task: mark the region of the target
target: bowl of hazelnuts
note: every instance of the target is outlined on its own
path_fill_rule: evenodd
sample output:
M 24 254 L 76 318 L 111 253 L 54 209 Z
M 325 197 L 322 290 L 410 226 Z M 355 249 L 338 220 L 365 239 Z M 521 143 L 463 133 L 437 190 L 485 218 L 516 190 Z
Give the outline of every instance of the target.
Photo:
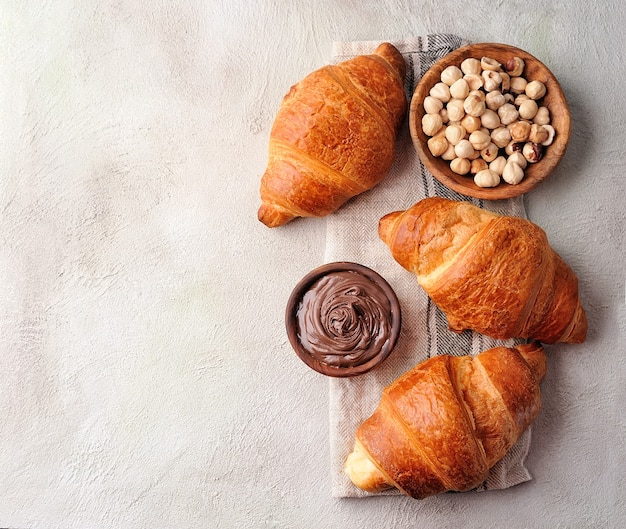
M 545 65 L 527 52 L 512 46 L 494 43 L 483 43 L 462 47 L 443 57 L 430 68 L 418 83 L 411 101 L 409 116 L 410 133 L 416 150 L 425 167 L 442 183 L 451 189 L 467 196 L 493 200 L 510 198 L 531 191 L 553 171 L 564 155 L 570 136 L 571 119 L 566 99 L 558 81 Z

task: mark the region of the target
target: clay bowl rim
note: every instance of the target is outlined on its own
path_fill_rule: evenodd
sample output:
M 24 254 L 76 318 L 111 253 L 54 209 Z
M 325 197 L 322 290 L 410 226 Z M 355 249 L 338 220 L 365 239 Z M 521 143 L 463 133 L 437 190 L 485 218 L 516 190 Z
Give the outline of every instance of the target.
M 297 355 L 308 367 L 324 375 L 334 377 L 349 377 L 364 374 L 383 362 L 394 350 L 401 332 L 402 315 L 399 300 L 395 292 L 388 282 L 378 273 L 364 265 L 347 261 L 338 261 L 319 266 L 308 273 L 296 284 L 287 302 L 285 313 L 285 324 L 289 341 Z M 390 301 L 392 322 L 390 338 L 386 346 L 382 348 L 378 354 L 365 363 L 348 367 L 339 367 L 317 361 L 303 348 L 298 337 L 297 313 L 300 302 L 306 292 L 322 277 L 332 272 L 351 271 L 361 274 L 380 287 Z
M 565 95 L 560 84 L 549 68 L 538 59 L 526 51 L 510 45 L 498 43 L 477 43 L 462 47 L 448 54 L 436 62 L 426 73 L 419 82 L 414 91 L 409 110 L 409 125 L 412 142 L 424 166 L 432 173 L 434 177 L 449 188 L 464 195 L 476 198 L 494 200 L 512 198 L 531 191 L 551 174 L 564 156 L 569 141 L 571 128 L 571 116 Z M 550 110 L 551 124 L 556 132 L 554 142 L 545 149 L 543 158 L 537 164 L 528 164 L 524 179 L 518 185 L 511 185 L 503 181 L 498 186 L 491 188 L 481 188 L 476 185 L 471 176 L 458 175 L 449 168 L 449 162 L 432 155 L 427 146 L 428 137 L 422 132 L 421 121 L 424 114 L 423 101 L 433 85 L 440 80 L 441 73 L 446 66 L 453 64 L 459 66 L 465 58 L 474 57 L 479 59 L 484 56 L 488 56 L 501 62 L 517 55 L 525 61 L 524 77 L 528 80 L 540 80 L 546 85 L 547 91 L 542 103 Z

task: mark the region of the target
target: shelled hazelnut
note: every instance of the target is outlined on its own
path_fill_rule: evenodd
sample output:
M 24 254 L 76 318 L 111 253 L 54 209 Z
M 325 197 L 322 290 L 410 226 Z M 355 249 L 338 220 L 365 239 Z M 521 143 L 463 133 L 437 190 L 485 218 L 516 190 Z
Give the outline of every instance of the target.
M 466 158 L 455 157 L 450 163 L 451 170 L 460 175 L 466 175 L 470 170 L 471 166 L 471 162 Z
M 448 148 L 449 143 L 446 139 L 444 134 L 440 132 L 430 138 L 427 143 L 429 149 L 433 156 L 441 156 L 445 153 Z
M 443 125 L 442 117 L 438 114 L 425 114 L 422 120 L 422 125 L 424 133 L 429 136 L 433 136 L 440 130 Z
M 462 78 L 463 73 L 459 67 L 452 65 L 450 65 L 443 70 L 441 74 L 441 81 L 448 85 L 448 86 L 452 86 L 456 81 Z
M 467 132 L 464 127 L 460 124 L 455 123 L 446 127 L 445 132 L 445 136 L 447 140 L 450 144 L 454 145 L 458 144 L 461 140 L 465 138 Z
M 532 163 L 536 163 L 542 158 L 543 154 L 543 147 L 539 144 L 531 142 L 526 142 L 521 152 L 528 162 Z
M 487 162 L 482 158 L 478 158 L 476 159 L 471 161 L 470 164 L 470 173 L 474 175 L 481 171 L 489 168 Z
M 424 100 L 423 104 L 426 114 L 438 114 L 443 108 L 443 100 L 439 99 L 432 96 L 427 96 Z
M 507 72 L 510 76 L 521 76 L 523 72 L 525 65 L 524 60 L 519 57 L 511 57 L 505 64 L 505 68 Z
M 463 99 L 454 99 L 450 100 L 446 107 L 448 114 L 448 119 L 453 122 L 457 122 L 462 120 L 466 113 L 463 104 Z
M 507 158 L 503 156 L 499 156 L 493 160 L 489 165 L 489 168 L 497 174 L 501 176 L 505 167 L 507 163 Z
M 520 151 L 516 151 L 511 154 L 506 161 L 509 162 L 514 163 L 518 165 L 523 169 L 527 168 L 527 163 L 528 163 L 526 159 Z
M 518 184 L 523 179 L 524 175 L 524 171 L 522 167 L 515 163 L 510 161 L 506 163 L 501 176 L 503 180 L 508 183 L 514 185 Z
M 555 130 L 550 124 L 550 111 L 541 102 L 546 93 L 546 84 L 536 79 L 528 79 L 524 76 L 525 62 L 519 57 L 511 57 L 502 63 L 487 56 L 479 58 L 467 58 L 458 65 L 450 65 L 443 70 L 439 80 L 431 89 L 424 101 L 425 114 L 422 123 L 422 130 L 429 138 L 428 146 L 433 156 L 439 156 L 450 163 L 451 170 L 460 175 L 473 176 L 478 187 L 495 187 L 502 181 L 515 185 L 523 180 L 527 164 L 540 162 L 546 149 L 554 140 Z
M 474 176 L 474 181 L 478 187 L 493 187 L 497 186 L 500 182 L 500 175 L 493 171 L 489 169 L 484 170 L 480 171 Z

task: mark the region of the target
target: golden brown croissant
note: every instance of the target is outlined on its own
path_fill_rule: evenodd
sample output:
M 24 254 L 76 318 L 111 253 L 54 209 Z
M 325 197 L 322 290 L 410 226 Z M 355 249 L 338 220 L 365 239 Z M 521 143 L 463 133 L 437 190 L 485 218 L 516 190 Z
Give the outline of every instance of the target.
M 322 217 L 336 210 L 349 199 L 375 186 L 388 172 L 392 164 L 396 134 L 405 114 L 407 105 L 403 85 L 406 67 L 401 53 L 389 43 L 379 45 L 373 55 L 363 55 L 336 65 L 328 65 L 312 73 L 290 89 L 280 106 L 270 134 L 268 166 L 262 178 L 260 191 L 262 202 L 258 212 L 258 219 L 269 227 L 281 226 L 297 217 Z
M 416 274 L 418 281 L 434 302 L 447 315 L 449 328 L 456 332 L 471 329 L 495 338 L 506 339 L 514 337 L 530 338 L 545 343 L 582 343 L 586 338 L 587 322 L 578 291 L 578 281 L 574 272 L 549 245 L 544 231 L 530 221 L 516 217 L 500 216 L 467 203 L 435 197 L 422 200 L 407 210 L 388 214 L 379 221 L 379 236 L 389 247 L 395 260 L 406 269 Z
M 446 491 L 467 491 L 480 485 L 487 477 L 490 468 L 498 462 L 537 416 L 541 408 L 540 383 L 546 372 L 546 359 L 543 349 L 538 343 L 521 345 L 514 348 L 500 347 L 483 352 L 475 357 L 442 355 L 430 358 L 403 375 L 385 389 L 377 410 L 357 429 L 354 450 L 346 460 L 345 471 L 355 485 L 369 492 L 377 492 L 394 487 L 411 496 L 419 499 Z

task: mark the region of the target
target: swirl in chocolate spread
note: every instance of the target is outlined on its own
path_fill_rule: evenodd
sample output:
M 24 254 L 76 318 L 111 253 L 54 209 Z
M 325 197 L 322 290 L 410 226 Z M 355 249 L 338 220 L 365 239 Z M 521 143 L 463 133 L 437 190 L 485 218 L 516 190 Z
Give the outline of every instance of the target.
M 304 295 L 297 312 L 298 336 L 301 343 L 311 357 L 320 362 L 337 367 L 349 367 L 364 364 L 376 356 L 385 346 L 389 346 L 392 333 L 391 303 L 383 290 L 374 282 L 361 274 L 351 271 L 341 271 L 328 274 L 317 281 Z

